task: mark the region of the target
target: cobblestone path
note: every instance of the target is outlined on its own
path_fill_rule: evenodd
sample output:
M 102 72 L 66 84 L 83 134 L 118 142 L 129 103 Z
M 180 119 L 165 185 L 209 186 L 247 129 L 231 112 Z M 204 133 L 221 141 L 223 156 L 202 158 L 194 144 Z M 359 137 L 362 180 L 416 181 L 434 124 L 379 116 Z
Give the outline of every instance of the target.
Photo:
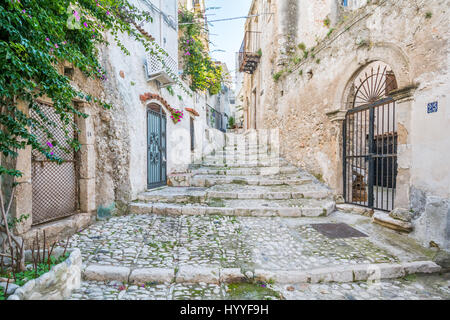
M 448 281 L 422 285 L 416 281 L 414 272 L 437 272 L 440 268 L 432 262 L 432 252 L 419 249 L 394 232 L 385 231 L 382 227 L 373 225 L 367 217 L 335 211 L 336 207 L 330 190 L 311 175 L 290 165 L 276 154 L 269 144 L 254 143 L 247 136 L 246 148 L 230 143 L 224 149 L 206 158 L 200 166 L 192 166 L 192 172 L 172 181 L 181 185 L 188 183 L 188 187 L 166 187 L 142 193 L 137 201 L 130 203 L 128 215 L 101 221 L 73 236 L 69 245 L 80 249 L 83 257 L 85 281 L 81 289 L 73 294 L 72 299 L 333 299 L 389 299 L 393 298 L 448 299 Z M 362 232 L 359 236 L 339 235 L 332 237 L 317 230 L 314 224 L 330 223 L 332 227 L 340 222 Z M 403 280 L 385 280 L 370 286 L 364 281 L 405 277 Z
M 225 284 L 220 285 L 203 283 L 195 284 L 179 284 L 173 283 L 134 285 L 125 285 L 116 281 L 105 282 L 95 281 L 85 281 L 80 289 L 73 293 L 71 300 L 207 300 L 244 299 L 254 298 L 272 300 L 284 299 L 289 300 L 450 300 L 450 273 L 439 276 L 418 276 L 405 279 L 387 280 L 372 283 L 362 282 L 317 284 L 265 285 L 277 294 L 262 294 L 254 296 L 250 290 L 246 293 L 236 296 L 231 295 L 229 285 Z

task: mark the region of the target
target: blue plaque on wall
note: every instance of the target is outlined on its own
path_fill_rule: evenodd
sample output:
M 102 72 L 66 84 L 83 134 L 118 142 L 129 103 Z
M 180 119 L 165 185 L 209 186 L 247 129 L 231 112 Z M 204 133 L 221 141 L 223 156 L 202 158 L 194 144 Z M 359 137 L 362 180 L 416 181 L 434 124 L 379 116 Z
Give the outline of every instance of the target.
M 437 112 L 438 110 L 438 103 L 437 101 L 435 102 L 428 103 L 427 108 L 427 112 L 428 114 Z

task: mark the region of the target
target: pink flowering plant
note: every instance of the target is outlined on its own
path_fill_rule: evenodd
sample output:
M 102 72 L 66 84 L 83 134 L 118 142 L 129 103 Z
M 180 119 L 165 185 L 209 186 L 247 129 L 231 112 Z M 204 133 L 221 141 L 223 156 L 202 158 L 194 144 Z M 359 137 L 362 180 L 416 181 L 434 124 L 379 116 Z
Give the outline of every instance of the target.
M 212 95 L 216 94 L 220 91 L 223 80 L 223 71 L 221 66 L 214 63 L 206 49 L 203 41 L 203 24 L 199 22 L 199 19 L 203 19 L 203 15 L 194 13 L 185 8 L 181 8 L 178 12 L 179 20 L 179 27 L 182 35 L 179 39 L 179 47 L 182 53 L 183 65 L 183 71 L 182 78 L 190 80 L 190 88 L 194 91 L 208 91 Z
M 175 109 L 174 108 L 171 112 L 171 117 L 172 121 L 176 124 L 182 121 L 184 115 L 182 111 Z

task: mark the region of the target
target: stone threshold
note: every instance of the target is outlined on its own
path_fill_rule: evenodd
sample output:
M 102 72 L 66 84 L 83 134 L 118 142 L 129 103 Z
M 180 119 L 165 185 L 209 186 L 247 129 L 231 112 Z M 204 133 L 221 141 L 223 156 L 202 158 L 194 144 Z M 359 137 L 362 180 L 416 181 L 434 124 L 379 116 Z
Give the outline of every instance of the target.
M 333 282 L 342 283 L 360 281 L 373 281 L 399 278 L 413 274 L 427 274 L 441 272 L 441 267 L 431 261 L 413 261 L 393 264 L 389 263 L 354 265 L 345 265 L 312 269 L 313 270 L 273 270 L 257 269 L 243 273 L 240 268 L 229 268 L 193 266 L 182 266 L 178 268 L 135 268 L 106 265 L 89 265 L 84 268 L 83 273 L 84 280 L 93 281 L 118 281 L 135 284 L 176 282 L 175 283 L 202 283 L 214 284 L 243 282 L 252 279 L 268 282 L 274 282 L 278 284 L 325 283 Z
M 399 232 L 408 233 L 412 231 L 413 227 L 412 223 L 393 218 L 386 212 L 378 210 L 373 210 L 369 208 L 356 205 L 348 204 L 336 204 L 336 209 L 343 212 L 357 214 L 373 218 L 372 219 L 372 222 L 382 226 Z

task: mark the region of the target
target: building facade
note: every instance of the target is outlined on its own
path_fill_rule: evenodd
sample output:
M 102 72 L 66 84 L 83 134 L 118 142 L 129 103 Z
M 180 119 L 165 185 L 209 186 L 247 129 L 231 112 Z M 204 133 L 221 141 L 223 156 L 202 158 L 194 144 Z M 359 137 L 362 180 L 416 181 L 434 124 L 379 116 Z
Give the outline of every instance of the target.
M 29 218 L 16 225 L 16 233 L 23 237 L 27 245 L 31 245 L 36 233 L 46 230 L 48 240 L 61 239 L 85 227 L 98 217 L 125 213 L 129 202 L 136 199 L 140 193 L 152 188 L 167 185 L 179 185 L 183 183 L 183 176 L 191 163 L 201 160 L 204 154 L 210 153 L 219 144 L 224 142 L 223 132 L 208 126 L 206 97 L 178 86 L 169 73 L 178 75 L 178 6 L 176 0 L 135 0 L 134 4 L 152 15 L 154 21 L 136 27 L 140 32 L 168 54 L 163 57 L 166 68 L 152 54 L 148 54 L 142 45 L 124 34 L 119 35 L 119 40 L 131 53 L 127 56 L 116 43 L 111 34 L 106 36 L 110 44 L 99 48 L 100 60 L 107 73 L 107 81 L 89 80 L 71 65 L 61 65 L 61 73 L 70 74 L 72 84 L 89 94 L 99 96 L 113 106 L 110 110 L 103 109 L 87 101 L 73 101 L 75 105 L 90 117 L 76 120 L 81 132 L 76 133 L 81 144 L 81 150 L 64 156 L 66 161 L 60 166 L 42 159 L 29 148 L 20 151 L 17 159 L 11 166 L 23 172 L 24 176 L 17 180 L 18 185 L 11 213 L 15 219 L 27 214 Z M 51 99 L 43 98 L 41 102 L 50 117 L 54 116 Z M 178 123 L 170 117 L 177 110 L 184 114 Z M 23 106 L 23 112 L 32 112 Z M 45 135 L 41 141 L 45 145 Z M 58 138 L 57 127 L 54 133 Z M 64 135 L 58 136 L 63 141 Z
M 450 4 L 445 1 L 426 2 L 422 1 L 318 1 L 288 0 L 284 1 L 254 0 L 245 27 L 244 39 L 239 55 L 239 70 L 245 74 L 243 83 L 244 125 L 247 129 L 280 128 L 281 154 L 289 161 L 310 171 L 333 188 L 338 200 L 366 208 L 373 214 L 374 221 L 397 230 L 405 231 L 426 245 L 433 241 L 443 248 L 450 249 L 450 204 L 449 127 L 450 123 L 449 100 L 449 23 Z

